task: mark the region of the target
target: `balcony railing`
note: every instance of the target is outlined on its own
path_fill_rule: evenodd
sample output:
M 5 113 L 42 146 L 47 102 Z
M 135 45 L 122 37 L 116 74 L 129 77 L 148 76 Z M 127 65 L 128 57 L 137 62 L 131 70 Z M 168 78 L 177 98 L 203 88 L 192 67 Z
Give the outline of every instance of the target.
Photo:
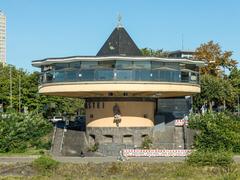
M 40 83 L 42 84 L 46 83 L 67 82 L 75 82 L 98 81 L 142 81 L 163 82 L 178 82 L 198 84 L 199 82 L 199 75 L 197 72 L 185 71 L 163 70 L 156 69 L 158 70 L 138 69 L 131 70 L 125 69 L 121 70 L 115 69 L 84 69 L 80 70 L 71 70 L 51 71 L 45 72 L 40 75 Z

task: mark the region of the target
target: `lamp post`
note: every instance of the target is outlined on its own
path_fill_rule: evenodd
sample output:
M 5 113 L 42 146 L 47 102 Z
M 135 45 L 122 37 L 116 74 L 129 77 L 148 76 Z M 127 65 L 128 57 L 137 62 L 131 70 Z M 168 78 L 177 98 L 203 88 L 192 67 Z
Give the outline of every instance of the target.
M 9 92 L 10 100 L 10 106 L 12 109 L 13 105 L 12 98 L 13 100 L 12 95 L 12 67 L 13 66 L 9 65 L 10 70 L 9 71 L 10 85 L 9 86 L 10 90 L 9 88 L 10 94 Z

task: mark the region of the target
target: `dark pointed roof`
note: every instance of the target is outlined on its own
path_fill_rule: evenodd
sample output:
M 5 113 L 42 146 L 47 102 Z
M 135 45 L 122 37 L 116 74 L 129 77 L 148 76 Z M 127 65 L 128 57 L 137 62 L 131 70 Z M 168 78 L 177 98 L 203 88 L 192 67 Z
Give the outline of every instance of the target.
M 97 54 L 97 56 L 142 56 L 141 52 L 136 45 L 127 32 L 123 27 L 116 27 L 111 34 L 107 40 L 101 48 Z

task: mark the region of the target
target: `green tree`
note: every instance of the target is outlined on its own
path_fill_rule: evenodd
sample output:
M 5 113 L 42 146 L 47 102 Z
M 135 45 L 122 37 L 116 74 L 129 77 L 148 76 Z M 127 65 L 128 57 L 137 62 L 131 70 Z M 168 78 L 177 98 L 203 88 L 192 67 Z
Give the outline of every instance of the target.
M 150 48 L 142 48 L 141 51 L 143 55 L 144 56 L 148 56 L 157 57 L 164 58 L 168 57 L 169 52 L 168 54 L 168 52 L 163 50 L 164 49 L 154 50 Z
M 49 96 L 42 95 L 38 93 L 38 85 L 39 73 L 36 72 L 32 73 L 27 72 L 22 69 L 18 69 L 13 66 L 5 65 L 7 66 L 0 66 L 0 103 L 4 103 L 4 108 L 5 110 L 9 108 L 11 103 L 10 88 L 10 71 L 11 69 L 12 95 L 12 99 L 13 109 L 18 111 L 20 106 L 20 111 L 23 111 L 23 107 L 27 107 L 29 111 L 37 110 L 37 112 L 41 112 L 46 116 L 52 116 L 56 114 L 61 114 L 65 112 L 69 114 L 75 114 L 76 111 L 83 108 L 84 102 L 82 99 L 74 98 L 63 97 Z
M 232 104 L 232 101 L 233 103 L 236 96 L 236 93 L 234 88 L 230 82 L 228 80 L 219 78 L 211 75 L 202 75 L 200 81 L 201 89 L 201 93 L 196 95 L 194 98 L 194 106 L 198 108 L 202 106 L 205 102 L 206 103 L 209 105 L 209 109 L 212 110 L 213 103 L 215 103 L 218 105 L 224 105 L 224 109 L 226 107 L 226 103 Z

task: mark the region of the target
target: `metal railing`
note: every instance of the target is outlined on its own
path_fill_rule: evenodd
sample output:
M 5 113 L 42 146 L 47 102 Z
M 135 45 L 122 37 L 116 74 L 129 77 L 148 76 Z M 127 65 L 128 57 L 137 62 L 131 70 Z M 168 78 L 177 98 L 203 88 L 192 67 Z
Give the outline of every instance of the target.
M 156 70 L 138 69 L 128 70 L 106 69 L 85 69 L 83 70 L 71 70 L 51 71 L 43 72 L 40 76 L 40 84 L 48 83 L 67 82 L 75 82 L 98 81 L 139 81 L 160 82 L 173 82 L 199 84 L 199 73 L 195 72 L 178 71 L 168 70 Z

